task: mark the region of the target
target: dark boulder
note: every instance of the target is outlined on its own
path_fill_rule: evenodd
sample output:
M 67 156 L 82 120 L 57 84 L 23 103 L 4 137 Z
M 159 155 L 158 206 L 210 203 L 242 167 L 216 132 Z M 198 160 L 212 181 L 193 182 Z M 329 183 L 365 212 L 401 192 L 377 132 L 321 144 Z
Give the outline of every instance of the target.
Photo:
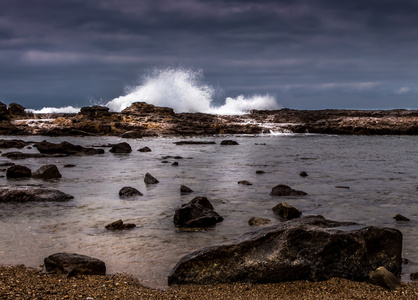
M 18 178 L 28 178 L 32 176 L 32 172 L 31 171 L 28 167 L 19 165 L 14 165 L 10 167 L 9 167 L 6 172 L 6 177 L 11 179 Z
M 124 133 L 123 133 L 121 137 L 123 138 L 130 139 L 141 139 L 142 137 L 142 136 L 141 132 L 137 131 L 128 131 Z
M 259 174 L 263 174 L 266 172 L 261 170 L 256 170 L 256 172 L 254 173 Z
M 221 143 L 221 145 L 239 145 L 239 143 L 233 140 L 223 140 Z
M 10 103 L 8 107 L 8 111 L 10 115 L 17 116 L 25 116 L 26 114 L 25 109 L 26 108 L 21 105 L 16 103 Z
M 302 177 L 306 177 L 309 175 L 304 171 L 303 171 L 298 174 Z
M 197 197 L 193 199 L 193 200 L 179 208 L 175 212 L 174 219 L 173 221 L 176 227 L 197 227 L 202 228 L 216 225 L 216 223 L 224 221 L 222 217 L 212 209 L 214 208 L 206 197 Z
M 282 202 L 272 208 L 273 212 L 281 218 L 285 219 L 286 220 L 290 220 L 295 218 L 299 218 L 301 216 L 302 212 L 296 208 L 289 204 L 285 202 Z
M 188 187 L 184 185 L 181 185 L 180 190 L 181 193 L 190 193 L 194 191 Z
M 83 255 L 72 253 L 57 253 L 52 255 L 51 255 L 44 259 L 45 270 L 49 273 L 63 274 L 69 276 L 67 277 L 78 275 L 106 275 L 106 267 L 104 262 L 98 259 Z
M 80 155 L 87 155 L 104 154 L 104 149 L 85 148 L 79 145 L 74 145 L 70 143 L 65 141 L 58 144 L 52 143 L 46 141 L 42 141 L 35 144 L 36 147 L 40 153 L 47 154 L 57 154 Z
M 295 190 L 286 185 L 278 185 L 274 187 L 271 192 L 270 195 L 279 196 L 294 196 L 307 195 L 307 193 L 300 191 Z
M 266 218 L 264 218 L 252 217 L 248 222 L 249 225 L 252 226 L 260 226 L 267 225 L 271 223 L 271 220 Z
M 393 274 L 384 267 L 383 266 L 378 268 L 374 271 L 371 271 L 369 275 L 371 277 L 370 278 L 369 282 L 391 290 L 393 290 L 400 285 L 400 279 Z
M 178 162 L 174 162 L 173 161 L 172 166 L 179 166 L 179 163 Z
M 184 256 L 173 269 L 168 278 L 168 284 L 213 284 L 237 282 L 244 282 L 263 283 L 302 280 L 317 281 L 327 280 L 333 277 L 338 277 L 356 281 L 364 281 L 369 279 L 369 273 L 382 265 L 396 276 L 401 273 L 402 234 L 399 230 L 388 228 L 366 227 L 349 231 L 337 230 L 336 226 L 345 226 L 349 224 L 327 220 L 320 216 L 311 216 L 292 220 L 267 227 L 246 235 L 241 239 L 234 243 L 219 246 L 207 247 Z
M 145 183 L 148 184 L 156 184 L 160 182 L 154 177 L 151 174 L 147 173 L 146 173 L 144 180 Z
M 140 152 L 151 152 L 152 150 L 148 147 L 144 147 L 137 150 Z
M 56 165 L 52 164 L 48 165 L 44 165 L 34 172 L 33 171 L 32 177 L 38 179 L 57 179 L 62 177 L 62 176 L 58 169 Z
M 143 195 L 140 191 L 132 187 L 123 187 L 119 192 L 119 197 L 122 198 L 128 198 L 132 197 L 141 196 Z
M 124 142 L 114 145 L 109 151 L 112 153 L 128 153 L 132 152 L 132 148 L 131 147 L 128 143 Z
M 16 148 L 20 149 L 26 146 L 27 144 L 27 143 L 21 140 L 13 139 L 11 140 L 0 140 L 0 148 L 6 149 L 11 148 Z
M 58 190 L 54 189 L 41 187 L 23 186 L 17 186 L 19 187 L 5 188 L 0 188 L 0 202 L 17 202 L 21 203 L 28 202 L 65 202 L 75 198 L 72 196 L 64 193 Z
M 130 223 L 124 224 L 122 220 L 118 220 L 105 226 L 106 229 L 111 230 L 125 230 L 132 229 L 136 227 L 136 225 L 132 223 Z
M 410 219 L 400 214 L 398 214 L 394 216 L 393 219 L 395 219 L 397 221 L 410 221 Z

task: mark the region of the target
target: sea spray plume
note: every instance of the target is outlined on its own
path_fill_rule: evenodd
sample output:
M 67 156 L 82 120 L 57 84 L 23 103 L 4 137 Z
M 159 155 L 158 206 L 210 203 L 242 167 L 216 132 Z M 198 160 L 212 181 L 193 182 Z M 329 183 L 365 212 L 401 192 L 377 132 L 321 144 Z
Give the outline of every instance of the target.
M 202 112 L 210 110 L 210 102 L 215 91 L 214 88 L 202 82 L 203 75 L 201 70 L 195 71 L 183 68 L 167 68 L 163 69 L 155 69 L 148 75 L 144 76 L 141 84 L 130 91 L 127 95 L 116 98 L 106 104 L 112 111 L 119 112 L 130 105 L 135 102 L 146 102 L 158 106 L 164 106 L 173 108 L 175 112 Z
M 45 107 L 39 110 L 31 109 L 26 109 L 27 112 L 34 113 L 42 114 L 59 113 L 78 113 L 80 110 L 80 108 L 72 107 L 74 106 L 68 106 L 64 107 L 57 108 L 53 107 Z
M 231 114 L 244 114 L 249 112 L 254 109 L 263 110 L 269 110 L 278 109 L 279 107 L 274 97 L 268 94 L 264 95 L 255 95 L 248 98 L 242 95 L 235 98 L 230 97 L 226 98 L 225 104 L 221 106 L 211 108 L 210 113 L 226 115 Z

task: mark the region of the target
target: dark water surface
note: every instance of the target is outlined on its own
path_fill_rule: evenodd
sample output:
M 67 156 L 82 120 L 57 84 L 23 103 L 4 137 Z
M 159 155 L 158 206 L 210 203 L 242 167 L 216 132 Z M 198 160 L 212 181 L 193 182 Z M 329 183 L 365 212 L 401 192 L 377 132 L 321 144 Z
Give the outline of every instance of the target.
M 339 136 L 298 134 L 294 135 L 222 137 L 193 138 L 193 140 L 215 141 L 216 145 L 174 145 L 181 138 L 146 138 L 139 140 L 124 140 L 112 137 L 56 137 L 1 137 L 5 139 L 19 138 L 28 141 L 40 141 L 45 139 L 51 142 L 67 141 L 85 146 L 127 141 L 133 148 L 132 154 L 111 154 L 106 147 L 104 155 L 30 159 L 13 161 L 35 170 L 45 164 L 56 164 L 64 178 L 53 182 L 37 180 L 9 180 L 0 177 L 0 185 L 43 184 L 73 195 L 75 199 L 66 203 L 0 204 L 0 264 L 24 264 L 35 267 L 39 266 L 45 257 L 56 252 L 74 252 L 100 258 L 106 262 L 109 273 L 124 272 L 136 275 L 143 284 L 154 287 L 165 287 L 169 272 L 183 255 L 203 247 L 233 241 L 248 231 L 257 230 L 248 225 L 248 220 L 253 216 L 269 218 L 274 222 L 279 222 L 270 209 L 280 202 L 285 201 L 300 209 L 304 215 L 322 215 L 327 218 L 340 221 L 353 221 L 362 224 L 397 228 L 405 234 L 403 256 L 411 261 L 403 266 L 405 282 L 412 271 L 418 271 L 418 207 L 417 203 L 418 169 L 418 136 Z M 176 229 L 172 222 L 175 209 L 197 196 L 206 196 L 225 220 L 214 228 L 196 232 L 183 232 Z M 271 189 L 278 184 L 287 184 L 293 188 L 307 192 L 309 196 L 285 198 L 269 196 Z M 103 226 L 118 219 L 138 225 L 134 230 L 119 232 L 107 231 Z M 119 200 L 118 193 L 123 186 L 131 186 L 140 190 L 144 195 L 133 200 Z M 156 185 L 146 186 L 143 179 L 148 171 L 161 182 Z M 196 192 L 188 195 L 180 195 L 179 188 L 184 183 Z M 220 142 L 226 138 L 238 141 L 239 146 L 221 146 Z M 397 222 L 392 218 L 398 213 L 408 217 L 412 222 Z M 146 146 L 153 151 L 145 154 L 135 150 Z M 236 183 L 241 180 L 249 180 L 254 185 L 244 186 Z M 183 159 L 161 158 L 164 156 L 181 156 Z M 19 150 L 25 152 L 37 152 L 36 148 Z M 309 176 L 304 178 L 298 175 L 305 170 Z M 76 164 L 74 168 L 62 168 L 66 164 Z M 264 170 L 265 174 L 255 174 L 256 170 Z M 0 156 L 0 163 L 10 161 Z M 175 161 L 180 164 L 177 168 L 170 164 Z M 346 185 L 349 189 L 335 188 Z M 16 151 L 10 148 L 2 152 Z

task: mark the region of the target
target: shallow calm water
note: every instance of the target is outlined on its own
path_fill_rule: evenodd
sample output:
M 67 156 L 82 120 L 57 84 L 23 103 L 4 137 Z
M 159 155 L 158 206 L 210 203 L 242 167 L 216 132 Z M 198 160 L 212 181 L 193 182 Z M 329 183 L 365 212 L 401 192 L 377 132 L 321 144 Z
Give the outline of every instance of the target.
M 154 287 L 165 287 L 167 275 L 182 256 L 203 247 L 234 241 L 243 234 L 256 229 L 249 226 L 247 222 L 252 216 L 269 218 L 274 222 L 279 222 L 270 209 L 283 200 L 300 209 L 304 215 L 322 215 L 327 218 L 340 221 L 354 221 L 362 224 L 397 228 L 404 233 L 403 256 L 411 261 L 403 267 L 404 273 L 403 280 L 407 282 L 409 273 L 418 271 L 418 207 L 417 203 L 418 169 L 418 136 L 341 136 L 296 134 L 274 136 L 270 135 L 251 137 L 247 136 L 191 138 L 195 140 L 215 141 L 216 145 L 174 145 L 181 138 L 146 138 L 138 140 L 124 140 L 113 137 L 0 137 L 6 139 L 18 138 L 28 141 L 48 140 L 55 143 L 65 141 L 85 146 L 127 141 L 134 151 L 129 154 L 111 154 L 106 147 L 104 155 L 29 159 L 13 161 L 35 170 L 45 164 L 56 164 L 64 178 L 53 182 L 38 180 L 9 180 L 0 177 L 0 185 L 43 184 L 73 195 L 75 200 L 62 203 L 0 204 L 0 263 L 5 264 L 23 264 L 38 267 L 46 256 L 59 252 L 75 252 L 105 260 L 109 273 L 123 272 L 135 275 L 143 284 Z M 175 209 L 197 196 L 207 196 L 218 213 L 224 217 L 224 221 L 213 228 L 196 232 L 183 232 L 176 229 L 172 222 Z M 285 184 L 308 193 L 308 196 L 288 198 L 269 196 L 271 189 L 278 184 Z M 119 219 L 137 225 L 136 229 L 120 232 L 107 231 L 104 226 Z M 144 195 L 133 200 L 119 200 L 118 193 L 123 186 L 131 186 L 140 190 Z M 147 187 L 143 178 L 148 171 L 161 182 Z M 239 142 L 239 146 L 220 146 L 222 139 L 233 139 Z M 188 195 L 180 195 L 179 188 L 183 184 L 196 191 Z M 392 218 L 398 213 L 408 217 L 412 222 L 397 222 Z M 153 151 L 145 154 L 135 150 L 146 146 Z M 236 183 L 241 180 L 249 180 L 254 185 L 244 186 Z M 23 152 L 37 152 L 36 148 L 19 150 Z M 165 156 L 181 156 L 183 159 L 163 158 Z M 305 170 L 309 176 L 304 178 L 298 175 Z M 64 164 L 76 164 L 74 168 L 64 168 Z M 255 170 L 263 170 L 266 174 L 256 174 Z M 0 156 L 0 163 L 10 161 Z M 180 164 L 177 168 L 170 164 L 175 161 Z M 2 152 L 17 151 L 8 148 Z M 346 185 L 349 189 L 335 188 Z

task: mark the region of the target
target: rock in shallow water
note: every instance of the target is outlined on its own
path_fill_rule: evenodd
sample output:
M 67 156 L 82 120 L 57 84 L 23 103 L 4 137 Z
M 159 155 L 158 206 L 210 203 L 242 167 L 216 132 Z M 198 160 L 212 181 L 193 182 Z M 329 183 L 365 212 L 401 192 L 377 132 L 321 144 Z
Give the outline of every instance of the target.
M 288 220 L 300 217 L 302 213 L 301 211 L 289 204 L 285 202 L 282 202 L 272 208 L 273 212 L 281 218 Z
M 274 187 L 271 192 L 270 195 L 279 196 L 296 196 L 307 195 L 307 193 L 302 191 L 295 190 L 286 185 L 281 184 Z
M 140 191 L 132 187 L 123 187 L 119 192 L 119 197 L 122 198 L 128 198 L 132 197 L 141 196 L 143 195 Z
M 56 165 L 52 164 L 48 165 L 44 165 L 34 172 L 33 172 L 32 176 L 33 178 L 42 179 L 46 179 L 44 180 L 51 179 L 55 179 L 62 178 L 62 176 L 59 171 Z
M 98 259 L 83 255 L 72 253 L 57 253 L 51 255 L 44 259 L 44 262 L 46 271 L 50 273 L 63 274 L 70 276 L 79 275 L 106 275 L 106 267 L 104 262 Z
M 168 278 L 168 284 L 210 284 L 240 282 L 262 283 L 301 280 L 320 281 L 336 277 L 357 281 L 364 281 L 369 279 L 369 273 L 379 267 L 384 266 L 395 275 L 399 275 L 401 270 L 402 234 L 399 230 L 387 228 L 366 227 L 361 229 L 349 231 L 337 230 L 336 226 L 346 226 L 350 223 L 343 223 L 327 220 L 320 216 L 312 216 L 287 221 L 277 225 L 268 227 L 247 235 L 235 243 L 224 245 L 204 248 L 183 257 L 173 269 Z
M 176 227 L 197 227 L 202 228 L 216 225 L 216 223 L 223 221 L 223 217 L 214 211 L 212 205 L 206 197 L 196 197 L 187 204 L 184 205 L 176 210 L 173 221 Z
M 10 167 L 9 167 L 6 172 L 6 177 L 9 179 L 24 178 L 28 178 L 32 176 L 32 172 L 31 171 L 28 167 L 20 165 L 14 165 Z
M 18 202 L 22 203 L 27 202 L 63 202 L 68 201 L 74 198 L 73 196 L 64 193 L 58 190 L 54 189 L 41 187 L 23 186 L 8 188 L 0 188 L 0 202 Z
M 156 184 L 160 182 L 154 177 L 151 174 L 147 173 L 146 173 L 144 180 L 145 183 L 148 184 Z

